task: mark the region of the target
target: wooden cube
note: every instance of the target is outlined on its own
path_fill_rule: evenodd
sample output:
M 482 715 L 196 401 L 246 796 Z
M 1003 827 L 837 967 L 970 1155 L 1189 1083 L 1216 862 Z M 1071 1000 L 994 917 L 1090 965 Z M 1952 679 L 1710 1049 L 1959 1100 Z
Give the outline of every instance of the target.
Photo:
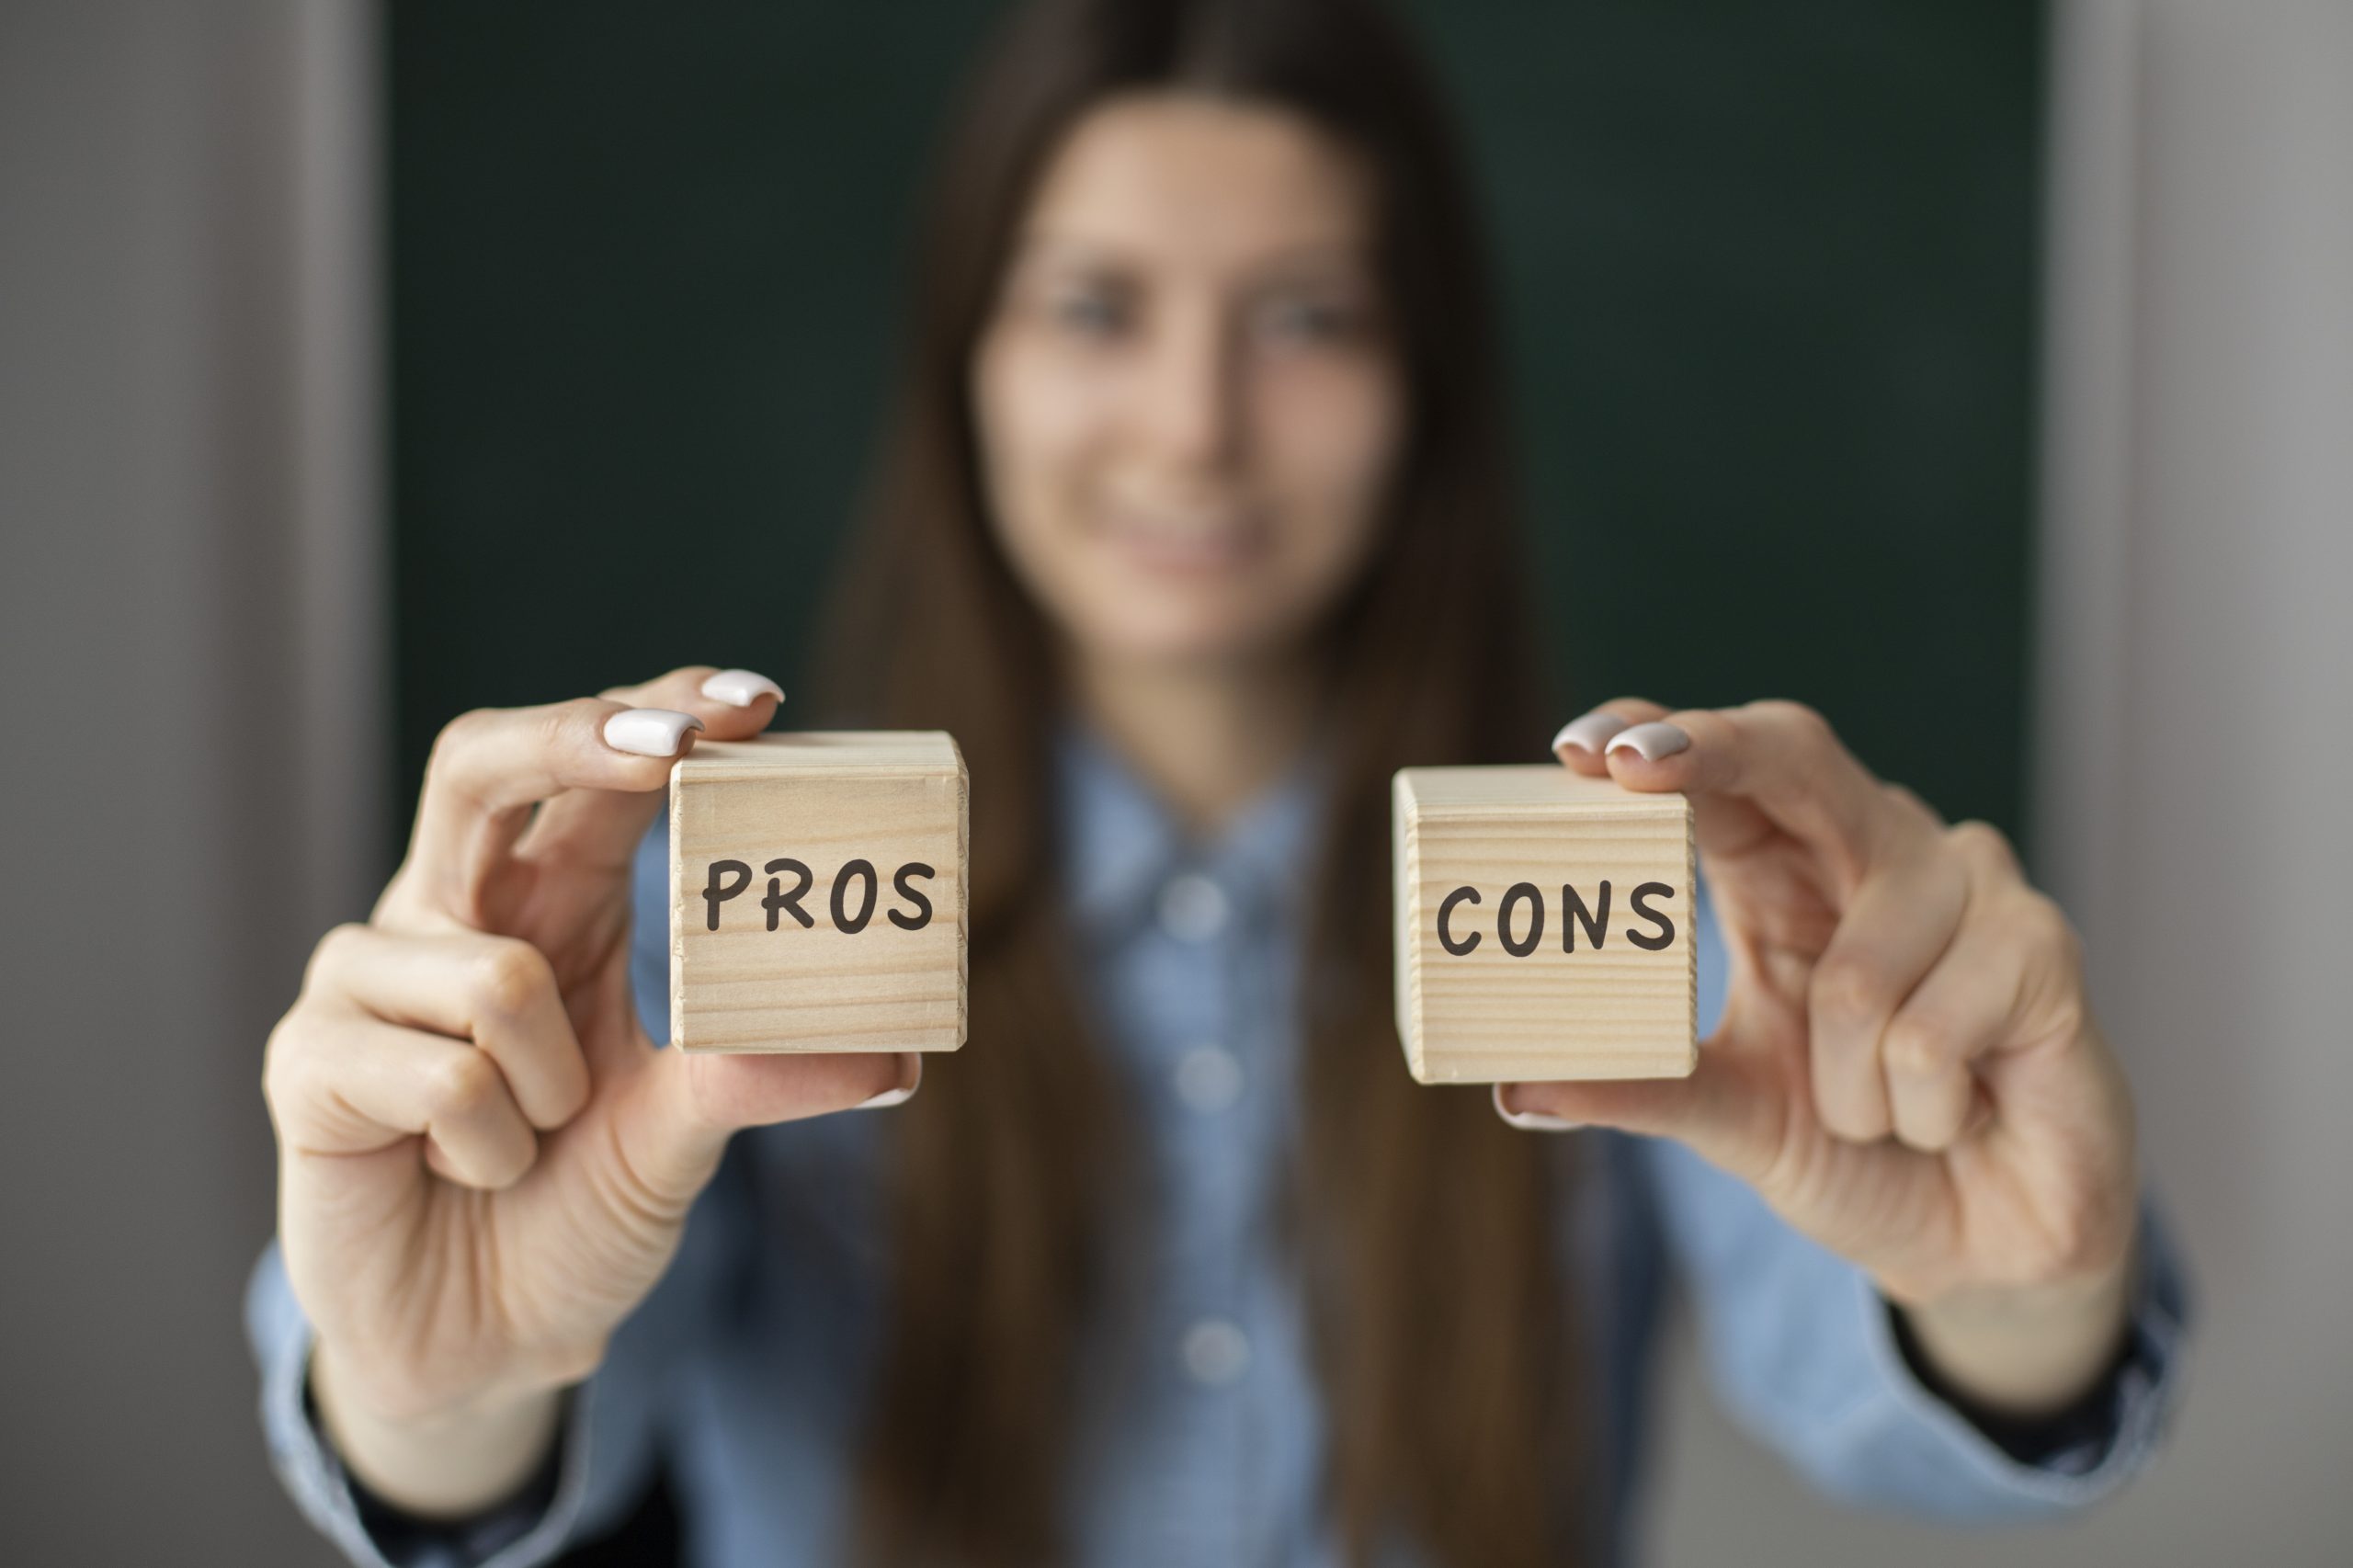
M 936 732 L 768 733 L 745 743 L 699 742 L 671 772 L 671 1043 L 687 1051 L 955 1051 L 965 1040 L 967 778 L 961 756 L 950 735 Z
M 1424 1084 L 1686 1076 L 1695 1066 L 1696 973 L 1691 810 L 1683 795 L 1637 793 L 1552 765 L 1408 768 L 1395 774 L 1392 795 L 1398 1025 L 1411 1074 Z

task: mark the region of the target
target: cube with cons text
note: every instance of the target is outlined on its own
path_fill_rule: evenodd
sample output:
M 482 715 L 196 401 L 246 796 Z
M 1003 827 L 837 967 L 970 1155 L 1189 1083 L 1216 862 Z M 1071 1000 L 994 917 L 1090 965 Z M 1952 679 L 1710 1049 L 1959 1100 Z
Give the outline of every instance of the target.
M 965 1040 L 967 775 L 953 738 L 941 732 L 776 733 L 741 743 L 699 742 L 670 778 L 671 1043 L 687 1051 L 955 1051 Z
M 1690 804 L 1678 793 L 1637 793 L 1550 765 L 1407 768 L 1395 774 L 1392 797 L 1398 1027 L 1412 1076 L 1427 1084 L 1686 1076 L 1695 1066 L 1694 873 Z

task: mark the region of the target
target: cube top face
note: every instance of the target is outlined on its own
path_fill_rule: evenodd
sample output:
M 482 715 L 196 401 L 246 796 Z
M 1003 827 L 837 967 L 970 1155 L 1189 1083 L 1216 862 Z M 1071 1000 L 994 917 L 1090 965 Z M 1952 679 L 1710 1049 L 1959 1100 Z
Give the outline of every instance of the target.
M 940 732 L 773 733 L 745 743 L 699 742 L 670 778 L 671 1043 L 686 1051 L 954 1051 L 966 1038 L 967 777 L 953 738 Z
M 949 733 L 934 731 L 768 733 L 746 742 L 700 741 L 673 772 L 698 781 L 769 778 L 781 773 L 849 775 L 932 774 L 964 778 L 962 755 Z
M 1696 1065 L 1696 951 L 1691 808 L 1681 794 L 1640 794 L 1550 765 L 1405 769 L 1395 775 L 1392 796 L 1398 1026 L 1411 1074 L 1425 1084 L 1684 1076 Z

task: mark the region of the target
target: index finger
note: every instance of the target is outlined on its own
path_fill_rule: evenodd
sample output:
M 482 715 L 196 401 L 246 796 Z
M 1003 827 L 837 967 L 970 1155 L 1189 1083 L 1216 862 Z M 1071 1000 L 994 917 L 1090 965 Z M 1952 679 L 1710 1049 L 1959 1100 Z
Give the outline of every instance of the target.
M 585 698 L 546 706 L 472 710 L 451 722 L 437 740 L 428 764 L 403 881 L 427 907 L 469 926 L 480 925 L 479 893 L 489 875 L 528 825 L 535 805 L 576 789 L 643 794 L 665 788 L 672 763 L 688 748 L 702 722 L 689 713 L 631 707 L 609 699 Z M 609 722 L 625 713 L 628 721 L 608 729 Z
M 575 789 L 546 802 L 514 851 L 519 858 L 555 858 L 616 872 L 624 870 L 663 803 L 663 796 Z M 707 665 L 685 666 L 642 686 L 608 689 L 601 697 L 636 708 L 687 714 L 696 721 L 702 740 L 743 740 L 758 734 L 775 716 L 784 698 L 781 688 L 763 676 L 743 669 L 717 671 Z
M 1728 710 L 1685 710 L 1621 732 L 1609 742 L 1604 756 L 1611 776 L 1626 788 L 1641 791 L 1681 791 L 1693 799 L 1696 839 L 1702 852 L 1731 855 L 1750 846 L 1768 829 L 1779 829 L 1813 850 L 1829 869 L 1842 906 L 1870 868 L 1904 846 L 1911 816 L 1898 810 L 1887 790 L 1842 744 L 1823 716 L 1800 703 L 1771 699 Z
M 480 926 L 479 891 L 502 857 L 563 858 L 609 870 L 622 869 L 660 806 L 671 765 L 689 749 L 697 733 L 717 739 L 744 739 L 767 727 L 784 698 L 780 687 L 753 671 L 690 665 L 636 687 L 613 687 L 594 698 L 537 709 L 481 710 L 452 722 L 437 744 L 420 805 L 411 866 L 433 906 L 468 925 Z

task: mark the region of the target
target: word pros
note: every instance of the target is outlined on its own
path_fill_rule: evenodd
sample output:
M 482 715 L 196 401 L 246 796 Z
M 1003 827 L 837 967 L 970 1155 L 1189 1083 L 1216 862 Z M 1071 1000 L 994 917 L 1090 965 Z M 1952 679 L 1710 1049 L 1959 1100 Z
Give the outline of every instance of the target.
M 671 1044 L 685 1051 L 751 1052 L 955 1051 L 965 1040 L 967 778 L 953 738 L 940 732 L 774 732 L 745 742 L 699 741 L 671 771 L 669 869 Z
M 864 930 L 873 916 L 879 898 L 879 874 L 871 861 L 853 858 L 832 878 L 828 911 L 834 929 L 853 935 Z M 804 861 L 787 857 L 767 860 L 761 869 L 769 878 L 760 905 L 765 912 L 767 931 L 779 930 L 780 914 L 790 914 L 802 929 L 813 928 L 816 920 L 801 903 L 814 882 L 814 873 Z M 931 920 L 935 910 L 926 892 L 912 884 L 917 880 L 928 881 L 938 874 L 932 865 L 912 860 L 900 866 L 892 877 L 892 887 L 906 906 L 887 911 L 890 923 L 908 932 L 922 930 Z M 710 861 L 702 895 L 707 910 L 707 930 L 721 930 L 721 905 L 745 892 L 751 883 L 754 870 L 746 861 L 726 858 Z M 861 887 L 855 914 L 849 908 L 852 887 Z M 788 888 L 785 878 L 794 879 Z

